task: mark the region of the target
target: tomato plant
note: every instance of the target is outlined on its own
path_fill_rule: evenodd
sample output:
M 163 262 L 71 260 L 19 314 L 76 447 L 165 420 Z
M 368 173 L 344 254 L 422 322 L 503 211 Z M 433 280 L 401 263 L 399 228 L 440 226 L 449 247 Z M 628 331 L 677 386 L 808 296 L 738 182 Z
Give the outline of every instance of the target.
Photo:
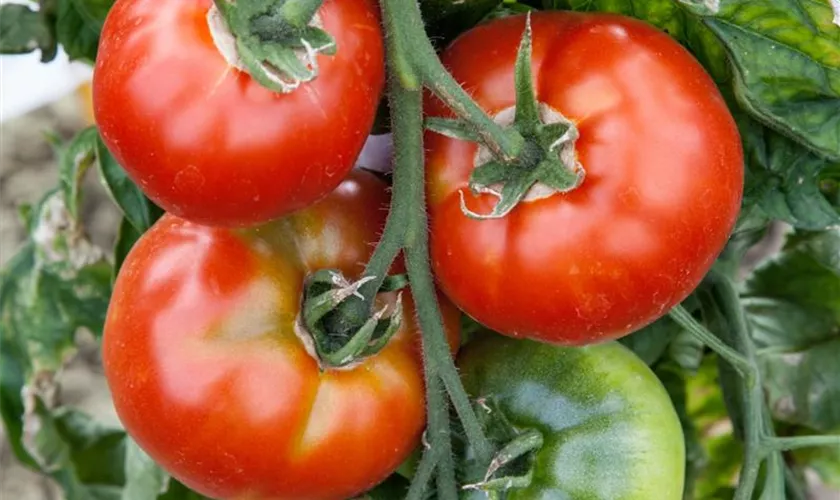
M 619 344 L 608 343 L 580 348 L 562 348 L 526 340 L 517 341 L 496 335 L 486 335 L 467 345 L 458 358 L 458 363 L 467 392 L 488 407 L 487 419 L 504 418 L 518 434 L 529 431 L 539 433 L 544 444 L 532 456 L 532 479 L 527 486 L 511 490 L 506 497 L 514 500 L 552 498 L 612 500 L 682 499 L 685 454 L 682 428 L 669 396 L 652 371 L 633 353 Z
M 650 323 L 686 297 L 696 287 L 725 245 L 739 212 L 743 182 L 743 157 L 738 130 L 719 91 L 701 66 L 673 39 L 641 22 L 611 15 L 546 12 L 533 14 L 533 70 L 537 101 L 573 121 L 581 134 L 575 148 L 586 175 L 581 186 L 571 191 L 522 203 L 506 217 L 498 220 L 475 220 L 462 212 L 461 199 L 478 160 L 479 145 L 431 133 L 427 137 L 430 206 L 432 211 L 432 264 L 441 287 L 458 306 L 482 323 L 502 333 L 566 344 L 583 344 L 621 337 Z M 443 62 L 488 113 L 499 117 L 515 106 L 514 67 L 525 18 L 519 15 L 486 23 L 462 35 L 442 55 Z M 495 197 L 466 195 L 466 205 L 477 213 L 489 212 Z M 431 101 L 427 111 L 432 115 L 451 114 L 441 101 Z M 495 57 L 474 57 L 482 50 Z
M 308 271 L 324 267 L 343 271 L 348 276 L 359 275 L 382 226 L 388 199 L 382 182 L 358 170 L 323 201 L 290 217 L 247 230 L 203 227 L 168 214 L 146 233 L 129 254 L 116 281 L 104 329 L 103 362 L 117 411 L 128 432 L 149 455 L 187 486 L 214 498 L 343 499 L 370 489 L 390 474 L 419 442 L 424 423 L 423 377 L 410 297 L 403 312 L 407 322 L 383 351 L 348 369 L 322 369 L 307 349 L 298 325 L 302 282 Z M 443 304 L 450 331 L 457 338 L 457 316 L 453 307 Z
M 195 500 L 205 498 L 461 499 L 465 498 L 642 498 L 806 500 L 840 487 L 838 394 L 840 390 L 840 207 L 837 195 L 840 176 L 840 86 L 840 2 L 785 0 L 465 0 L 52 0 L 0 4 L 0 54 L 39 52 L 43 62 L 62 54 L 93 65 L 97 124 L 67 139 L 48 135 L 58 166 L 56 188 L 18 208 L 25 237 L 16 253 L 0 251 L 0 415 L 15 464 L 46 475 L 68 500 Z M 31 121 L 3 121 L 3 199 L 25 199 L 41 157 L 5 135 Z M 370 127 L 376 107 L 391 122 L 393 175 L 351 171 Z M 94 172 L 121 215 L 118 229 L 107 232 L 88 178 Z M 12 467 L 0 495 L 17 489 Z
M 96 64 L 93 88 L 96 120 L 104 142 L 129 175 L 152 200 L 171 213 L 202 224 L 245 225 L 264 222 L 309 205 L 334 189 L 352 168 L 374 119 L 384 80 L 383 48 L 377 7 L 373 0 L 327 1 L 319 12 L 321 24 L 341 48 L 333 55 L 317 55 L 318 76 L 297 91 L 284 94 L 270 91 L 225 59 L 215 40 L 224 40 L 224 34 L 212 34 L 207 19 L 212 0 L 120 0 L 112 8 L 105 23 Z

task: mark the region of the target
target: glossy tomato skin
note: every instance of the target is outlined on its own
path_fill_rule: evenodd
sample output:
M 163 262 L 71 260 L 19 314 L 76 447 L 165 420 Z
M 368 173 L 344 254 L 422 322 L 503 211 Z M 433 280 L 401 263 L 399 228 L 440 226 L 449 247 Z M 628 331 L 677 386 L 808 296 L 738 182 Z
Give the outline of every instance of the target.
M 166 211 L 195 222 L 211 225 L 242 226 L 265 222 L 311 204 L 333 190 L 350 171 L 372 125 L 384 82 L 383 48 L 377 3 L 373 0 L 327 0 L 319 12 L 324 28 L 336 38 L 338 50 L 334 56 L 318 56 L 319 76 L 290 94 L 275 93 L 261 86 L 248 75 L 228 65 L 212 41 L 206 17 L 213 0 L 118 0 L 108 15 L 102 33 L 93 82 L 95 115 L 104 143 L 143 191 Z
M 157 462 L 179 480 L 200 493 L 219 499 L 346 499 L 369 489 L 387 477 L 418 444 L 425 421 L 423 374 L 411 294 L 404 292 L 404 325 L 384 350 L 352 369 L 321 371 L 294 331 L 304 275 L 318 268 L 338 268 L 351 278 L 359 276 L 383 228 L 388 200 L 385 185 L 371 174 L 357 171 L 322 201 L 287 218 L 248 230 L 201 226 L 167 214 L 133 247 L 118 276 L 106 321 L 103 348 L 104 369 L 119 417 L 132 437 Z M 453 350 L 457 344 L 459 312 L 443 299 L 442 307 Z
M 469 209 L 488 214 L 496 199 L 469 194 L 468 181 L 478 146 L 431 133 L 426 136 L 433 265 L 440 287 L 460 308 L 480 322 L 504 334 L 569 345 L 587 344 L 621 337 L 648 324 L 685 298 L 698 284 L 726 243 L 739 211 L 743 186 L 743 155 L 738 130 L 713 81 L 691 55 L 668 36 L 639 21 L 615 15 L 533 12 L 533 68 L 538 99 L 573 120 L 579 129 L 578 157 L 587 173 L 583 184 L 573 192 L 521 204 L 503 220 L 476 221 L 461 214 L 459 192 L 464 191 Z M 526 20 L 521 15 L 485 23 L 462 35 L 441 56 L 449 70 L 491 115 L 514 106 L 514 61 Z M 449 116 L 441 102 L 432 99 L 426 108 L 432 116 Z
M 583 347 L 565 347 L 525 340 L 516 340 L 493 334 L 467 344 L 459 356 L 458 363 L 465 388 L 471 397 L 489 399 L 511 424 L 520 431 L 535 430 L 541 433 L 545 445 L 536 453 L 533 480 L 529 487 L 510 491 L 505 498 L 512 500 L 568 499 L 573 500 L 676 500 L 682 499 L 685 470 L 685 451 L 682 427 L 667 392 L 651 370 L 630 350 L 615 342 L 610 342 Z M 466 496 L 471 500 L 484 498 L 482 493 Z

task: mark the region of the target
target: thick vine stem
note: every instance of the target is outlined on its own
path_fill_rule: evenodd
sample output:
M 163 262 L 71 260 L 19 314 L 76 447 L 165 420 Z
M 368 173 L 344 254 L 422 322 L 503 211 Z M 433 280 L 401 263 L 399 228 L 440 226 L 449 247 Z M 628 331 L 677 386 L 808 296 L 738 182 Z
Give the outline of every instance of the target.
M 389 85 L 389 95 L 392 114 L 396 158 L 394 178 L 394 196 L 408 207 L 406 211 L 404 248 L 409 279 L 416 307 L 422 338 L 427 389 L 428 432 L 430 447 L 426 452 L 436 454 L 437 484 L 439 498 L 457 500 L 457 486 L 452 455 L 448 408 L 446 400 L 437 388 L 442 382 L 464 426 L 467 438 L 478 456 L 490 461 L 493 451 L 492 445 L 485 435 L 461 382 L 454 364 L 446 337 L 434 283 L 430 270 L 425 195 L 425 179 L 423 137 L 422 88 L 404 88 L 404 82 L 412 79 L 392 78 Z M 389 37 L 389 63 L 393 69 L 403 59 L 404 45 L 400 44 L 393 25 L 386 24 Z M 398 1 L 384 0 L 383 5 L 384 18 L 389 18 Z
M 471 125 L 483 144 L 491 150 L 496 156 L 505 161 L 513 161 L 519 154 L 525 142 L 523 137 L 514 131 L 506 130 L 485 113 L 454 79 L 442 64 L 424 30 L 420 8 L 416 0 L 386 0 L 385 22 L 389 36 L 396 36 L 411 43 L 404 46 L 411 48 L 400 55 L 400 60 L 406 62 L 417 74 L 422 83 L 450 107 L 454 113 Z
M 713 269 L 705 279 L 712 297 L 712 303 L 728 332 L 730 347 L 737 351 L 749 364 L 752 377 L 745 380 L 738 403 L 743 413 L 742 430 L 745 455 L 735 495 L 733 500 L 751 500 L 757 484 L 762 462 L 769 457 L 774 457 L 779 451 L 768 449 L 766 443 L 775 438 L 765 403 L 760 374 L 757 365 L 755 347 L 750 337 L 748 325 L 736 289 L 730 278 Z M 766 478 L 769 483 L 774 478 Z
M 440 356 L 450 358 L 434 290 L 428 290 L 425 277 L 429 272 L 429 263 L 422 249 L 413 244 L 419 238 L 411 236 L 418 231 L 418 223 L 424 215 L 424 197 L 422 151 L 422 94 L 420 90 L 404 89 L 398 79 L 393 79 L 390 86 L 390 98 L 394 124 L 394 139 L 397 156 L 395 168 L 395 184 L 399 182 L 401 190 L 405 186 L 404 201 L 416 209 L 406 221 L 405 251 L 410 285 L 415 299 L 422 337 L 427 404 L 427 434 L 430 446 L 425 452 L 434 454 L 437 459 L 437 478 L 438 494 L 441 499 L 457 500 L 457 486 L 452 458 L 447 402 L 439 388 L 438 368 L 441 363 Z M 441 353 L 439 345 L 443 341 L 445 352 Z M 424 224 L 419 230 L 425 235 L 426 228 Z

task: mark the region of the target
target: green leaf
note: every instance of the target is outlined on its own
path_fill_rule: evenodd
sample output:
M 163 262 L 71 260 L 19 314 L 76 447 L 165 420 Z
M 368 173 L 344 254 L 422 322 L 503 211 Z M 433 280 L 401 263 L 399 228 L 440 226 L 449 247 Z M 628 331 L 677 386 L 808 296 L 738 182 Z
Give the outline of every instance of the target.
M 396 475 L 392 475 L 373 489 L 361 496 L 352 500 L 391 500 L 399 498 L 405 498 L 409 488 L 409 482 L 403 477 Z
M 682 331 L 681 327 L 668 316 L 666 315 L 650 325 L 618 340 L 629 348 L 647 364 L 652 365 L 659 361 L 666 352 L 673 339 Z
M 488 14 L 501 4 L 501 0 L 419 0 L 421 10 L 429 36 L 435 44 L 442 47 L 457 36 L 480 22 L 484 16 Z
M 697 337 L 686 331 L 681 330 L 673 339 L 668 348 L 668 357 L 688 373 L 695 373 L 699 368 L 704 356 L 706 349 L 705 345 Z
M 814 447 L 794 451 L 792 454 L 796 463 L 801 467 L 810 469 L 816 471 L 822 481 L 829 486 L 840 490 L 840 448 L 820 447 Z
M 834 15 L 828 0 L 722 0 L 717 13 L 705 12 L 704 23 L 719 36 L 729 53 L 735 73 L 735 89 L 739 102 L 764 123 L 822 155 L 833 158 L 840 158 L 840 29 L 833 22 Z
M 81 202 L 81 185 L 85 174 L 95 161 L 95 150 L 98 138 L 98 133 L 96 127 L 89 127 L 81 132 L 65 147 L 59 148 L 59 181 L 63 196 L 67 203 L 67 207 L 73 219 L 78 219 Z
M 25 54 L 40 48 L 42 52 L 42 62 L 48 62 L 56 56 L 57 47 L 50 28 L 45 22 L 45 18 L 38 12 L 25 5 L 19 4 L 5 4 L 0 6 L 0 54 Z
M 793 238 L 781 256 L 759 269 L 748 282 L 744 302 L 752 328 L 769 405 L 774 417 L 779 420 L 825 432 L 840 430 L 840 341 L 840 227 L 827 231 Z
M 695 427 L 701 449 L 687 448 L 687 459 L 694 457 L 686 471 L 687 499 L 727 500 L 733 498 L 733 489 L 743 456 L 741 447 L 734 437 L 721 391 L 718 382 L 717 362 L 715 356 L 706 356 L 696 374 L 686 378 L 686 406 L 688 421 Z
M 161 494 L 169 489 L 170 476 L 164 471 L 131 439 L 127 437 L 126 442 L 125 471 L 125 487 L 122 493 L 122 500 L 155 500 Z
M 123 217 L 119 227 L 114 248 L 114 256 L 113 275 L 112 280 L 115 280 L 118 273 L 129 252 L 142 235 L 130 222 L 126 217 Z
M 75 451 L 67 447 L 63 436 L 73 434 L 76 420 L 54 420 L 39 393 L 45 386 L 50 387 L 53 374 L 59 371 L 68 357 L 75 352 L 75 332 L 83 327 L 98 335 L 102 329 L 110 295 L 110 268 L 101 251 L 84 239 L 77 221 L 71 217 L 60 190 L 51 191 L 31 212 L 30 239 L 2 270 L 0 292 L 0 314 L 2 365 L 0 372 L 0 395 L 2 399 L 2 416 L 13 452 L 25 464 L 49 472 L 68 489 L 68 498 L 95 498 L 80 492 L 77 483 L 97 474 L 95 470 L 82 469 L 78 471 L 58 470 L 74 460 Z M 26 401 L 20 397 L 28 393 Z
M 161 209 L 148 199 L 139 188 L 127 175 L 125 171 L 117 162 L 99 137 L 96 147 L 96 152 L 101 180 L 113 200 L 122 211 L 125 217 L 138 232 L 142 233 L 149 229 L 154 222 L 162 215 Z
M 814 230 L 840 224 L 840 215 L 821 192 L 821 172 L 828 168 L 828 162 L 795 142 L 761 125 L 740 113 L 736 113 L 744 145 L 747 174 L 744 199 L 745 207 L 757 206 L 767 218 L 785 221 L 798 228 Z
M 39 394 L 30 392 L 26 396 L 28 411 L 24 418 L 26 423 L 23 441 L 28 451 L 36 460 L 41 471 L 53 478 L 62 488 L 65 497 L 69 500 L 119 500 L 121 487 L 124 480 L 121 465 L 124 459 L 124 434 L 121 430 L 105 428 L 83 414 L 62 408 L 52 414 Z
M 75 331 L 83 326 L 98 335 L 101 331 L 110 295 L 110 278 L 111 268 L 101 251 L 82 236 L 80 228 L 74 223 L 59 192 L 55 191 L 48 194 L 37 208 L 30 242 L 13 261 L 16 266 L 3 272 L 4 284 L 1 304 L 4 328 L 10 328 L 16 337 L 22 341 L 32 362 L 32 368 L 35 373 L 46 371 L 54 372 L 62 366 L 65 357 L 73 348 Z
M 25 383 L 25 373 L 30 372 L 30 363 L 21 338 L 21 331 L 16 322 L 14 298 L 18 292 L 19 282 L 23 280 L 34 266 L 34 252 L 31 242 L 12 257 L 0 275 L 0 328 L 0 411 L 6 431 L 8 441 L 14 454 L 21 463 L 33 468 L 37 466 L 23 446 L 21 440 L 23 429 L 21 416 L 25 413 L 21 397 L 21 392 Z
M 101 29 L 108 11 L 114 0 L 49 0 L 55 10 L 55 36 L 71 60 L 79 59 L 92 63 L 96 57 Z

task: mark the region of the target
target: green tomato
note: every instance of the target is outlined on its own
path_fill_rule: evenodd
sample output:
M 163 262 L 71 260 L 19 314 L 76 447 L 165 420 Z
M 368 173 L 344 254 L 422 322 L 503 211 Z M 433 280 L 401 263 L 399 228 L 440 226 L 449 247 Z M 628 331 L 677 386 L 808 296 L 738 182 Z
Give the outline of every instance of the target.
M 578 348 L 569 348 L 493 335 L 480 338 L 464 347 L 458 362 L 466 390 L 472 398 L 491 401 L 517 431 L 536 430 L 542 434 L 544 444 L 533 455 L 533 476 L 530 486 L 509 490 L 505 498 L 509 500 L 681 500 L 683 493 L 685 462 L 684 437 L 678 417 L 666 391 L 652 371 L 630 350 L 614 342 Z M 476 493 L 472 498 L 486 498 L 483 493 Z
M 502 2 L 502 0 L 420 0 L 421 9 L 428 33 L 436 44 L 442 46 L 462 32 L 474 26 Z

